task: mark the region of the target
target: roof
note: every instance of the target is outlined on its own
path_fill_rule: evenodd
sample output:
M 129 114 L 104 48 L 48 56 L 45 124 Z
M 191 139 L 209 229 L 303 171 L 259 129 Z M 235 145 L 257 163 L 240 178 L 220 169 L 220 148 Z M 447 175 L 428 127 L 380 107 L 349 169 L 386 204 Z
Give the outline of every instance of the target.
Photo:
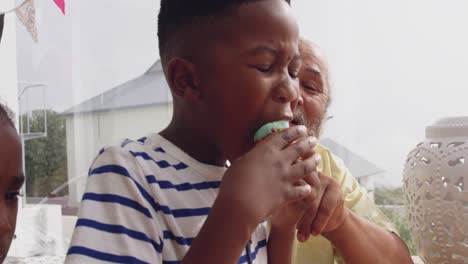
M 107 91 L 81 103 L 63 112 L 64 115 L 69 115 L 81 113 L 87 113 L 113 110 L 125 108 L 131 108 L 144 106 L 164 104 L 172 101 L 172 97 L 166 81 L 160 60 L 158 60 L 142 75 L 124 83 Z
M 343 160 L 346 166 L 354 177 L 359 178 L 369 176 L 375 176 L 386 172 L 370 161 L 351 151 L 347 148 L 339 143 L 329 138 L 325 138 L 320 140 L 321 144 L 331 150 L 332 153 L 337 156 Z

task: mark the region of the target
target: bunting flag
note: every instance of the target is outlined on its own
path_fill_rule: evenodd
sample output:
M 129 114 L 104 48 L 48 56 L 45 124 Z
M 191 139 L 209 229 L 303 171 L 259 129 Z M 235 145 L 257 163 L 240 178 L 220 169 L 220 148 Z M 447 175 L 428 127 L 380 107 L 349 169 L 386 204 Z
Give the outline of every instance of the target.
M 36 25 L 35 11 L 34 0 L 24 0 L 19 6 L 10 10 L 4 12 L 0 12 L 0 42 L 1 42 L 4 26 L 4 20 L 5 14 L 15 12 L 17 16 L 19 21 L 24 25 L 26 29 L 30 34 L 33 40 L 37 43 L 38 41 L 38 35 Z M 60 10 L 65 16 L 65 0 L 54 0 L 55 3 Z
M 38 37 L 35 20 L 35 9 L 33 0 L 25 0 L 15 11 L 15 12 L 20 22 L 25 26 L 26 30 L 30 33 L 33 40 L 37 43 L 38 41 Z
M 5 14 L 0 14 L 0 44 L 1 42 L 3 32 L 4 24 L 4 18 Z
M 61 11 L 62 11 L 63 15 L 65 15 L 65 0 L 54 0 L 55 4 L 58 6 Z

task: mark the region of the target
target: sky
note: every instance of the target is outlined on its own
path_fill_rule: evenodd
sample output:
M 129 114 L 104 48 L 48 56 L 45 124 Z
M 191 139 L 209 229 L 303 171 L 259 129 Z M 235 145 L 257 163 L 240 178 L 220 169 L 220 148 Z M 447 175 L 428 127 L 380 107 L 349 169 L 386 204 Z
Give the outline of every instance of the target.
M 327 56 L 330 66 L 333 89 L 333 101 L 330 111 L 334 118 L 327 122 L 324 136 L 332 138 L 387 171 L 384 178 L 378 179 L 378 183 L 393 186 L 401 185 L 404 161 L 409 150 L 425 138 L 424 128 L 443 116 L 468 116 L 468 78 L 465 72 L 468 68 L 468 37 L 466 33 L 468 1 L 460 0 L 395 0 L 391 1 L 357 0 L 352 1 L 336 0 L 319 1 L 293 0 L 293 10 L 296 16 L 303 36 L 319 44 Z M 67 1 L 67 15 L 63 16 L 51 0 L 36 1 L 39 43 L 33 43 L 26 31 L 18 23 L 18 81 L 46 84 L 46 101 L 36 100 L 39 105 L 61 111 L 103 92 L 141 74 L 158 59 L 157 26 L 158 0 L 91 0 Z M 40 98 L 36 95 L 30 94 L 30 98 Z

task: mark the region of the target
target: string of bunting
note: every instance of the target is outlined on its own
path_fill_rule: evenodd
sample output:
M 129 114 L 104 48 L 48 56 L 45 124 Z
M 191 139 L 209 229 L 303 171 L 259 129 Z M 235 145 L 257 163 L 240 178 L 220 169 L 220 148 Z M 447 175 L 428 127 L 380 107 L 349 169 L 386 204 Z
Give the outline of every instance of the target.
M 5 15 L 11 13 L 15 12 L 18 19 L 25 27 L 30 34 L 33 40 L 37 43 L 38 41 L 38 36 L 36 24 L 34 0 L 25 0 L 17 7 L 12 9 L 5 12 L 0 12 L 0 44 L 1 40 L 4 26 L 4 21 Z M 65 0 L 53 0 L 54 2 L 65 16 Z
M 3 35 L 4 21 L 4 14 L 0 14 L 0 43 L 1 45 L 2 33 Z

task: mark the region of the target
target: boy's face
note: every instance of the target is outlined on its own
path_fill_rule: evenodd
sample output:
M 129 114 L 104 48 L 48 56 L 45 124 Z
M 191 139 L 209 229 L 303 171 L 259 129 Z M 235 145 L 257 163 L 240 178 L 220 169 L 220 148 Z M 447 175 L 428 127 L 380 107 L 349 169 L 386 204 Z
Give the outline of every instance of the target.
M 2 263 L 7 254 L 9 248 L 14 235 L 18 206 L 18 196 L 24 180 L 22 165 L 21 146 L 20 140 L 15 129 L 10 125 L 0 121 L 0 263 Z
M 239 6 L 237 11 L 226 20 L 220 35 L 208 42 L 203 65 L 197 67 L 206 117 L 209 121 L 207 126 L 221 151 L 231 160 L 240 157 L 253 147 L 253 137 L 256 130 L 266 123 L 279 120 L 291 120 L 298 98 L 299 86 L 297 77 L 301 64 L 298 46 L 299 40 L 299 32 L 298 27 L 289 7 L 284 0 L 271 0 L 269 1 L 257 1 Z

